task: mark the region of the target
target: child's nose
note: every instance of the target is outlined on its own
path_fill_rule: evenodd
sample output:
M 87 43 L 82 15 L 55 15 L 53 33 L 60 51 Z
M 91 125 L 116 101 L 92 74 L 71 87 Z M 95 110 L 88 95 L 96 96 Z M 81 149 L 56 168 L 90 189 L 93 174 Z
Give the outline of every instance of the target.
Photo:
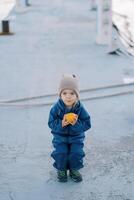
M 67 98 L 70 98 L 72 96 L 69 94 L 68 93 Z

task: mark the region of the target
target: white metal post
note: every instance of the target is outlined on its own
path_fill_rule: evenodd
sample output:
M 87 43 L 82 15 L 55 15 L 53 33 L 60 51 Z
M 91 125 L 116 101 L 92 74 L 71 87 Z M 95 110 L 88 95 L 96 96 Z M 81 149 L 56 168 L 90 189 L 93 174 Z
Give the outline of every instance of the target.
M 109 45 L 111 43 L 112 37 L 112 0 L 97 0 L 97 35 L 96 42 L 99 44 Z
M 9 22 L 11 18 L 10 13 L 15 6 L 16 2 L 16 0 L 0 0 L 0 20 L 1 24 L 0 24 L 2 28 L 1 32 L 0 30 L 0 35 L 11 35 L 12 33 L 10 31 L 10 26 Z

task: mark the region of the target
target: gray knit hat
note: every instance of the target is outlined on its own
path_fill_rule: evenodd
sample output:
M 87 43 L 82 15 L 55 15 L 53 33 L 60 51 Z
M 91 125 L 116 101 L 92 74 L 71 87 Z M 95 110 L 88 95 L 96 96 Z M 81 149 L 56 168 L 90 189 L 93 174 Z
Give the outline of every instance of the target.
M 79 91 L 78 84 L 78 80 L 76 76 L 71 74 L 72 75 L 68 74 L 70 75 L 67 75 L 66 74 L 62 76 L 59 87 L 59 96 L 60 96 L 62 91 L 65 89 L 70 89 L 74 91 L 77 95 L 79 98 Z

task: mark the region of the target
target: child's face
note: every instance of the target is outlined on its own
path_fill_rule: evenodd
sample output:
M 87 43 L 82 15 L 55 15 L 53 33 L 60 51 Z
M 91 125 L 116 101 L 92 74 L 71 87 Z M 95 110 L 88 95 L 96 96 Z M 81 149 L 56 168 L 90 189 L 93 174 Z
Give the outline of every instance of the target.
M 62 91 L 61 94 L 61 98 L 66 106 L 70 107 L 74 105 L 73 104 L 77 101 L 78 98 L 76 94 L 73 90 L 67 89 L 66 89 Z

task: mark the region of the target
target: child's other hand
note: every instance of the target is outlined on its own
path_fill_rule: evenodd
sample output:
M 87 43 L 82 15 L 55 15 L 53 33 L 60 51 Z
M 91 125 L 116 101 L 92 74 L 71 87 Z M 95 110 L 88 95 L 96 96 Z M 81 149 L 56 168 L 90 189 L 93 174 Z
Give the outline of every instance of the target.
M 62 127 L 64 127 L 68 125 L 69 125 L 69 123 L 66 119 L 64 114 L 64 116 L 62 122 Z

